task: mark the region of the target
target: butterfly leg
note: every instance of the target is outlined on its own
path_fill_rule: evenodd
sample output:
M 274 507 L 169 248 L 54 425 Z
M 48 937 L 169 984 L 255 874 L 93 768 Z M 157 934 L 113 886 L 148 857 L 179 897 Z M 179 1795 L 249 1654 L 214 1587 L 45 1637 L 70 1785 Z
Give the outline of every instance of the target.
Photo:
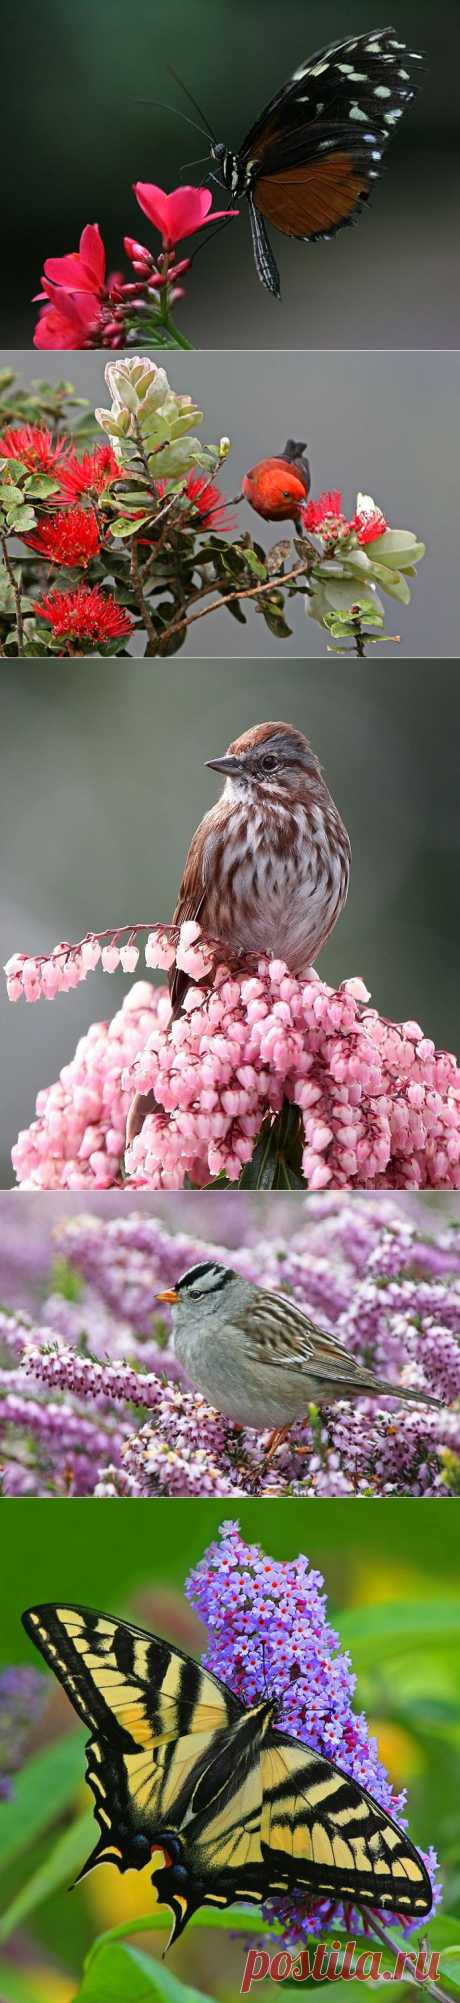
M 266 230 L 264 221 L 254 202 L 252 195 L 248 193 L 248 200 L 254 255 L 258 276 L 263 284 L 277 299 L 281 298 L 280 278 L 278 269 Z

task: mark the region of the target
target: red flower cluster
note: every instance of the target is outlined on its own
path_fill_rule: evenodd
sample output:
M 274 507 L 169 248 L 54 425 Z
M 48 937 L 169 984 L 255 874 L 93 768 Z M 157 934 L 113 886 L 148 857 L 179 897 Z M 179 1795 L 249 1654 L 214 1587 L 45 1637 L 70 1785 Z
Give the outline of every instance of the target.
M 34 609 L 38 615 L 48 621 L 55 637 L 72 643 L 96 646 L 129 637 L 133 629 L 133 622 L 129 614 L 125 613 L 110 595 L 97 588 L 90 589 L 80 586 L 64 593 L 54 589 L 44 598 L 34 604 Z
M 64 438 L 54 443 L 51 432 L 45 427 L 26 423 L 20 426 L 9 426 L 0 437 L 0 458 L 9 458 L 14 461 L 19 461 L 31 474 L 35 473 L 61 479 L 65 462 L 69 451 L 69 442 Z
M 142 305 L 151 306 L 160 289 L 167 287 L 169 302 L 182 295 L 174 289 L 176 280 L 189 267 L 187 258 L 178 265 L 175 255 L 177 245 L 212 221 L 239 213 L 234 210 L 212 211 L 212 194 L 207 189 L 183 186 L 168 194 L 155 184 L 136 182 L 134 192 L 141 209 L 161 235 L 162 249 L 155 259 L 150 250 L 129 235 L 124 237 L 124 247 L 135 273 L 135 282 L 127 281 L 121 273 L 107 274 L 106 255 L 98 224 L 89 224 L 83 229 L 78 250 L 58 258 L 47 258 L 37 299 L 46 301 L 39 315 L 34 335 L 34 347 L 45 349 L 119 348 L 125 345 L 133 324 L 133 313 Z
M 305 530 L 320 534 L 323 539 L 332 542 L 355 533 L 360 544 L 364 545 L 374 540 L 384 533 L 388 525 L 382 511 L 372 502 L 357 509 L 353 518 L 349 519 L 342 513 L 342 498 L 339 490 L 323 492 L 316 501 L 310 499 L 302 511 L 302 523 Z M 360 495 L 359 499 L 363 503 L 364 497 Z
M 101 444 L 92 451 L 84 452 L 79 459 L 75 451 L 70 451 L 60 473 L 60 484 L 62 493 L 68 501 L 77 500 L 84 494 L 99 496 L 120 476 L 120 467 L 111 446 L 107 444 Z
M 217 485 L 208 479 L 205 473 L 191 472 L 188 476 L 184 491 L 184 497 L 192 504 L 194 512 L 199 516 L 201 528 L 230 530 L 235 524 L 234 519 L 230 514 L 226 503 Z M 155 482 L 158 498 L 162 498 L 168 493 L 168 484 L 166 480 Z
M 96 519 L 93 512 L 80 506 L 63 507 L 54 514 L 44 518 L 37 528 L 23 537 L 24 542 L 46 560 L 69 567 L 80 565 L 84 568 L 101 551 L 101 540 Z

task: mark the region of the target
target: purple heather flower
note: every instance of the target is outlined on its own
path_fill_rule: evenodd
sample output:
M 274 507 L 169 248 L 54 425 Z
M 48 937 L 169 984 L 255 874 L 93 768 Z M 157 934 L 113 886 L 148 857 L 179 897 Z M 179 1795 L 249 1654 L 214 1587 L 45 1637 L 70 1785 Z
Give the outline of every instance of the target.
M 8 1668 L 0 1673 L 0 1802 L 8 1800 L 12 1793 L 12 1777 L 20 1768 L 31 1729 L 39 1717 L 47 1695 L 45 1679 L 31 1667 Z
M 48 1291 L 31 1314 L 29 1268 L 20 1305 L 0 1311 L 0 1447 L 3 1489 L 6 1494 L 104 1495 L 115 1478 L 115 1493 L 237 1496 L 253 1493 L 334 1496 L 366 1494 L 454 1495 L 460 1490 L 460 1237 L 455 1221 L 445 1223 L 435 1200 L 394 1193 L 326 1193 L 277 1199 L 275 1216 L 263 1197 L 238 1196 L 243 1222 L 236 1247 L 234 1193 L 200 1194 L 205 1236 L 196 1236 L 197 1202 L 189 1197 L 152 1198 L 139 1192 L 123 1215 L 113 1215 L 111 1194 L 85 1197 L 85 1214 L 75 1214 L 75 1198 L 60 1195 L 66 1218 L 54 1232 Z M 439 1395 L 443 1409 L 393 1407 L 387 1399 L 335 1405 L 313 1425 L 310 1415 L 293 1429 L 260 1483 L 266 1439 L 249 1428 L 241 1432 L 210 1410 L 188 1385 L 173 1355 L 169 1309 L 159 1310 L 158 1292 L 174 1283 L 186 1267 L 209 1256 L 227 1263 L 231 1261 L 250 1280 L 291 1294 L 319 1324 L 331 1329 L 354 1355 L 386 1377 Z M 53 1254 L 57 1250 L 62 1265 L 61 1285 Z M 2 1252 L 0 1248 L 0 1302 L 2 1298 Z M 16 1246 L 15 1295 L 19 1292 Z
M 329 1625 L 323 1579 L 303 1554 L 288 1562 L 270 1559 L 259 1546 L 245 1543 L 235 1521 L 221 1525 L 218 1543 L 212 1544 L 187 1581 L 186 1594 L 208 1631 L 208 1645 L 202 1661 L 249 1706 L 268 1693 L 278 1702 L 277 1723 L 282 1728 L 338 1764 L 374 1797 L 404 1829 L 407 1825 L 405 1792 L 394 1793 L 363 1713 L 355 1713 L 351 1705 L 356 1682 L 348 1653 L 341 1650 L 338 1633 Z M 301 1893 L 271 1899 L 264 1908 L 266 1920 L 282 1920 L 288 1940 L 303 1942 L 308 1934 L 320 1934 L 326 1924 L 344 1924 L 350 1932 L 366 1930 L 362 1913 L 326 1900 L 309 1900 Z M 424 1857 L 433 1887 L 434 1908 L 441 1898 L 436 1853 L 431 1849 Z M 401 1921 L 385 1912 L 378 1917 L 387 1926 Z

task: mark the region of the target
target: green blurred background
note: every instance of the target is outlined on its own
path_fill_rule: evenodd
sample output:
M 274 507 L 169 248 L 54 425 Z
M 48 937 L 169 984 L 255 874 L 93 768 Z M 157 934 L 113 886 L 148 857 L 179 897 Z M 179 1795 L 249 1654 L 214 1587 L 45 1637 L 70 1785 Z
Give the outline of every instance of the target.
M 227 499 L 240 493 L 243 473 L 265 455 L 282 450 L 288 435 L 308 442 L 313 497 L 323 490 L 342 490 L 344 511 L 352 516 L 358 489 L 373 495 L 391 525 L 412 530 L 426 544 L 426 554 L 410 584 L 412 603 L 403 607 L 383 595 L 386 638 L 369 650 L 370 674 L 377 660 L 459 657 L 458 576 L 460 493 L 460 352 L 454 349 L 443 357 L 427 352 L 388 354 L 342 352 L 339 337 L 337 353 L 295 352 L 288 359 L 276 350 L 263 354 L 196 353 L 167 356 L 168 375 L 175 391 L 191 394 L 205 417 L 200 434 L 204 442 L 217 442 L 222 434 L 231 438 L 231 451 L 218 483 Z M 323 655 L 327 673 L 327 636 L 305 612 L 304 598 L 286 600 L 286 614 L 293 637 L 281 641 L 270 634 L 263 618 L 248 604 L 246 628 L 224 609 L 191 625 L 183 656 L 214 659 L 246 656 L 279 660 L 281 672 L 288 657 Z M 104 353 L 41 355 L 21 350 L 16 356 L 0 348 L 0 367 L 15 365 L 25 387 L 37 374 L 53 385 L 64 374 L 92 407 L 110 408 L 111 399 L 104 380 Z M 230 536 L 247 531 L 267 549 L 292 530 L 292 524 L 264 523 L 244 501 L 230 515 Z
M 457 909 L 460 849 L 458 802 L 458 747 L 460 723 L 460 677 L 448 664 L 381 661 L 377 652 L 370 663 L 313 662 L 218 663 L 194 661 L 190 669 L 181 656 L 167 663 L 87 662 L 3 662 L 3 727 L 0 760 L 0 836 L 3 858 L 0 898 L 2 960 L 18 949 L 47 953 L 59 939 L 78 940 L 87 930 L 139 921 L 167 920 L 173 908 L 186 850 L 197 823 L 218 795 L 216 776 L 204 770 L 204 759 L 222 753 L 230 740 L 253 722 L 281 717 L 304 729 L 314 745 L 352 837 L 354 859 L 348 905 L 318 964 L 332 984 L 361 973 L 382 1014 L 418 1020 L 441 1047 L 458 1048 L 459 936 L 452 916 Z M 1 995 L 2 1151 L 0 1186 L 11 1183 L 9 1150 L 19 1128 L 32 1118 L 37 1089 L 54 1078 L 90 1022 L 112 1015 L 130 985 L 127 977 L 96 972 L 84 985 L 50 1003 L 11 1006 Z
M 37 310 L 31 305 L 45 257 L 74 249 L 84 222 L 99 219 L 113 266 L 119 267 L 123 234 L 150 235 L 130 189 L 137 178 L 173 187 L 186 163 L 205 150 L 204 142 L 172 111 L 156 109 L 153 98 L 190 110 L 167 70 L 176 64 L 220 137 L 237 146 L 264 104 L 304 56 L 325 42 L 385 25 L 374 0 L 276 0 L 176 0 L 96 0 L 20 0 L 5 12 L 1 48 L 8 84 L 2 103 L 2 146 L 11 190 L 3 189 L 3 292 L 1 324 L 2 337 L 16 346 L 30 343 Z M 408 112 L 391 146 L 386 173 L 357 229 L 311 249 L 275 236 L 282 272 L 283 300 L 281 308 L 264 293 L 254 273 L 246 212 L 202 254 L 189 277 L 181 321 L 195 346 L 451 346 L 458 321 L 459 276 L 455 245 L 460 195 L 457 100 L 460 59 L 460 13 L 457 0 L 445 0 L 435 9 L 431 0 L 397 0 L 391 11 L 398 35 L 426 55 L 426 73 L 418 101 Z M 198 182 L 207 165 L 188 168 L 183 178 Z
M 317 1501 L 314 1509 L 293 1500 L 288 1503 L 246 1502 L 239 1509 L 241 1533 L 278 1558 L 289 1559 L 303 1550 L 324 1575 L 330 1617 L 350 1655 L 358 1678 L 355 1705 L 364 1708 L 395 1787 L 408 1786 L 411 1834 L 422 1847 L 434 1842 L 439 1852 L 444 1885 L 443 1939 L 458 1940 L 460 1928 L 460 1853 L 458 1802 L 460 1779 L 460 1587 L 458 1518 L 460 1505 L 410 1501 L 362 1502 L 351 1507 Z M 110 1503 L 55 1503 L 53 1509 L 35 1500 L 27 1506 L 5 1502 L 3 1520 L 5 1557 L 0 1662 L 39 1661 L 19 1626 L 22 1608 L 41 1599 L 65 1597 L 133 1618 L 198 1653 L 204 1639 L 182 1594 L 187 1568 L 198 1560 L 228 1514 L 225 1505 L 212 1502 L 129 1502 L 114 1519 Z M 98 1933 L 151 1907 L 146 1886 L 102 1868 L 68 1899 L 69 1868 L 53 1893 L 42 1879 L 17 1912 L 17 1924 L 0 1950 L 0 1981 L 5 1966 L 25 1969 L 30 1985 L 23 2003 L 70 2003 L 83 1956 Z M 192 1928 L 166 1965 L 170 1972 L 221 2003 L 235 2003 L 241 1982 L 243 1942 L 231 1938 L 231 1921 L 228 1935 Z M 67 1808 L 53 1834 L 49 1829 L 13 1864 L 4 1857 L 0 1880 L 0 1906 L 7 1909 L 43 1865 L 47 1870 L 55 1841 L 70 1827 Z M 34 1737 L 35 1755 L 41 1756 L 72 1723 L 72 1712 L 51 1678 L 49 1707 Z M 16 1783 L 16 1803 L 0 1805 L 0 1858 L 10 1811 L 16 1836 L 26 1798 L 21 1777 Z M 138 1939 L 144 1953 L 158 1955 L 163 1941 L 154 1933 Z M 78 1797 L 78 1813 L 88 1804 L 82 1789 Z

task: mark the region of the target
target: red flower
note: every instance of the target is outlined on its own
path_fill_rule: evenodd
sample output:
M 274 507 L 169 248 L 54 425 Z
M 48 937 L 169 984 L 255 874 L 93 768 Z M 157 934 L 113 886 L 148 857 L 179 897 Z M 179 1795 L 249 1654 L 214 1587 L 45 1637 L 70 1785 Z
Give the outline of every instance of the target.
M 45 261 L 43 283 L 45 288 L 50 285 L 59 287 L 73 294 L 89 293 L 101 300 L 105 297 L 106 256 L 98 225 L 89 223 L 82 232 L 78 251 L 56 258 L 50 258 Z
M 56 513 L 44 518 L 36 529 L 22 538 L 27 545 L 48 561 L 58 563 L 64 566 L 86 565 L 99 554 L 101 543 L 97 522 L 92 511 L 77 506 L 61 509 Z
M 310 500 L 302 512 L 302 521 L 304 528 L 321 534 L 323 539 L 333 541 L 355 534 L 361 546 L 372 541 L 385 532 L 388 525 L 382 512 L 376 506 L 370 496 L 358 495 L 357 508 L 354 517 L 349 521 L 343 514 L 341 508 L 341 495 L 339 491 L 322 492 L 317 501 Z
M 36 297 L 49 301 L 39 316 L 34 336 L 34 347 L 51 349 L 78 349 L 96 345 L 117 346 L 121 340 L 121 330 L 114 315 L 111 290 L 112 282 L 118 299 L 121 281 L 117 278 L 106 280 L 106 253 L 97 224 L 89 224 L 83 229 L 78 250 L 58 258 L 48 258 L 45 263 L 41 291 Z
M 365 545 L 381 536 L 386 530 L 388 526 L 383 513 L 375 504 L 370 497 L 358 495 L 357 510 L 352 525 L 361 545 Z
M 19 426 L 9 426 L 0 438 L 0 457 L 6 457 L 22 463 L 29 473 L 37 473 L 47 475 L 62 474 L 64 460 L 69 452 L 69 443 L 65 438 L 55 443 L 49 430 L 40 426 L 26 423 Z
M 322 493 L 317 501 L 309 500 L 302 512 L 302 520 L 305 528 L 314 532 L 321 531 L 325 522 L 331 527 L 335 525 L 343 527 L 345 519 L 341 511 L 341 493 L 336 490 Z
M 33 609 L 51 625 L 55 637 L 95 646 L 112 642 L 130 635 L 133 629 L 133 622 L 111 596 L 96 588 L 90 589 L 80 585 L 77 589 L 66 592 L 52 591 L 40 602 L 36 602 Z
M 77 500 L 81 494 L 102 494 L 120 474 L 120 468 L 110 445 L 101 444 L 92 451 L 84 452 L 79 459 L 75 451 L 71 451 L 60 474 L 60 484 L 63 495 L 70 500 Z
M 200 472 L 190 474 L 187 481 L 186 492 L 187 497 L 193 504 L 194 508 L 199 514 L 203 528 L 215 528 L 229 529 L 235 525 L 235 518 L 229 514 L 228 507 L 217 485 L 210 481 L 205 474 Z
M 208 222 L 229 215 L 238 214 L 236 210 L 212 211 L 212 195 L 209 190 L 186 186 L 180 187 L 168 194 L 154 184 L 136 182 L 133 188 L 140 208 L 161 234 L 164 248 L 172 249 L 184 238 L 193 234 Z
M 56 291 L 53 296 L 49 287 L 49 296 L 53 298 L 53 304 L 46 305 L 39 315 L 33 338 L 33 344 L 36 349 L 57 350 L 81 349 L 103 344 L 103 316 L 100 303 L 88 292 L 77 294 Z
M 193 504 L 194 511 L 199 515 L 202 528 L 217 528 L 230 529 L 236 524 L 229 513 L 228 507 L 217 485 L 210 481 L 205 473 L 191 472 L 188 476 L 183 495 Z M 155 483 L 157 492 L 160 498 L 168 494 L 168 484 L 166 480 L 160 480 Z

